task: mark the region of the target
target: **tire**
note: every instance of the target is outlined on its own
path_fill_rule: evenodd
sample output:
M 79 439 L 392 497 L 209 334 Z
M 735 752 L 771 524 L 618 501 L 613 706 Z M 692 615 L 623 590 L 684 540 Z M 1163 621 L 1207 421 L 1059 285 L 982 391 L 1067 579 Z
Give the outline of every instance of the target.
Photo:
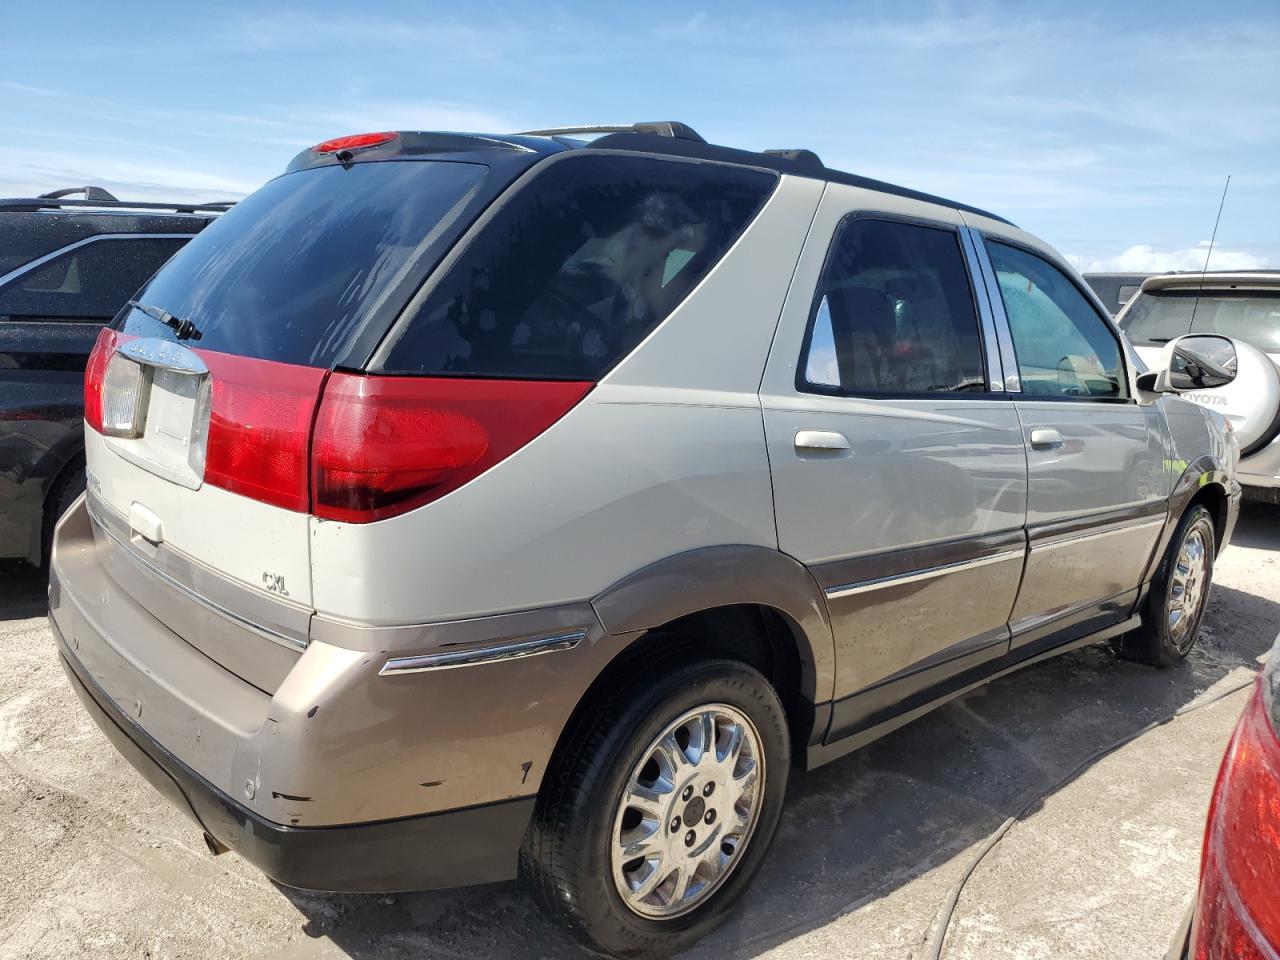
M 724 920 L 763 862 L 781 812 L 790 765 L 790 742 L 784 709 L 774 689 L 758 671 L 735 660 L 692 660 L 689 648 L 648 660 L 645 667 L 599 697 L 571 735 L 544 782 L 521 854 L 521 874 L 544 910 L 591 950 L 621 959 L 668 956 L 688 947 Z M 657 794 L 648 819 L 624 800 L 624 789 L 636 784 Z M 651 891 L 643 899 L 631 891 L 632 906 L 625 902 L 621 888 L 627 879 Z M 742 732 L 742 751 L 735 765 L 725 747 L 737 730 Z M 690 877 L 684 900 L 673 896 L 683 874 Z M 698 749 L 704 742 L 715 742 L 715 751 Z M 692 715 L 695 719 L 673 730 L 673 725 Z M 715 715 L 710 727 L 702 724 L 701 717 Z M 715 740 L 696 731 L 715 730 Z M 684 766 L 674 754 L 673 744 L 685 759 Z M 631 845 L 623 853 L 622 837 Z M 649 856 L 631 857 L 639 849 Z
M 1196 641 L 1208 600 L 1216 551 L 1215 527 L 1210 513 L 1203 505 L 1195 505 L 1186 512 L 1180 521 L 1150 588 L 1142 613 L 1142 626 L 1119 640 L 1117 650 L 1123 658 L 1159 667 L 1171 667 L 1185 660 Z M 1194 595 L 1189 603 L 1185 598 L 1188 594 Z
M 42 518 L 41 565 L 45 570 L 49 567 L 54 529 L 58 521 L 84 491 L 86 485 L 85 468 L 83 463 L 78 463 L 64 469 L 55 481 L 45 499 L 44 510 Z

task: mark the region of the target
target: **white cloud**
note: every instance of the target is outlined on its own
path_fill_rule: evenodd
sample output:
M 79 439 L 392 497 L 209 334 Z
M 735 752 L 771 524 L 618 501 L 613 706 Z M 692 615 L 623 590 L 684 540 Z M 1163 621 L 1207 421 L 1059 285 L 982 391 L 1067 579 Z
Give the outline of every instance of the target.
M 1203 241 L 1195 247 L 1161 252 L 1146 244 L 1133 245 L 1117 255 L 1092 259 L 1074 255 L 1066 257 L 1082 272 L 1119 272 L 1152 273 L 1180 271 L 1196 271 L 1204 269 L 1210 241 Z M 1243 251 L 1215 247 L 1209 260 L 1208 270 L 1250 270 L 1267 268 L 1270 264 L 1267 258 Z
M 181 165 L 171 166 L 116 159 L 100 154 L 75 155 L 61 152 L 0 147 L 0 196 L 18 197 L 31 196 L 61 188 L 88 185 L 102 186 L 123 199 L 166 202 L 201 202 L 239 199 L 261 185 L 250 178 L 228 176 Z

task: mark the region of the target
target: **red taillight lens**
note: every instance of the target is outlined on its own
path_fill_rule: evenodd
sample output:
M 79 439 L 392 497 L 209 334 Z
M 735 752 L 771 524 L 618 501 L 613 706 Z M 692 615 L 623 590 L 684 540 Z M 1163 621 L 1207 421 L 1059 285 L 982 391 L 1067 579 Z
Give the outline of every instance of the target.
M 197 351 L 209 368 L 212 385 L 204 474 L 204 481 L 232 492 L 296 511 L 308 510 L 308 445 L 312 419 L 326 371 L 316 368 L 261 360 L 207 351 Z
M 100 434 L 103 428 L 102 417 L 102 394 L 107 366 L 117 346 L 118 336 L 115 330 L 105 327 L 100 332 L 91 353 L 85 370 L 84 387 L 84 414 L 86 423 Z
M 371 377 L 334 373 L 328 380 L 315 425 L 312 454 L 313 513 L 319 517 L 350 522 L 369 522 L 402 513 L 435 499 L 464 484 L 528 443 L 571 409 L 593 387 L 591 382 L 513 381 L 409 377 Z
M 346 136 L 325 141 L 312 147 L 313 152 L 322 153 L 333 153 L 344 150 L 349 150 L 376 146 L 391 141 L 399 135 L 395 132 L 380 132 Z
M 192 453 L 203 454 L 203 481 L 215 486 L 259 501 L 332 520 L 364 523 L 400 514 L 447 494 L 518 450 L 570 410 L 595 385 L 591 382 L 484 380 L 412 377 L 369 377 L 197 349 L 209 369 L 208 424 L 196 423 Z M 109 360 L 123 336 L 105 329 L 94 348 L 85 376 L 86 421 L 101 433 L 103 425 L 102 391 Z
M 1238 725 L 1220 771 L 1207 826 L 1191 956 L 1198 960 L 1272 960 L 1280 949 L 1280 844 L 1280 747 L 1260 687 L 1252 697 Z

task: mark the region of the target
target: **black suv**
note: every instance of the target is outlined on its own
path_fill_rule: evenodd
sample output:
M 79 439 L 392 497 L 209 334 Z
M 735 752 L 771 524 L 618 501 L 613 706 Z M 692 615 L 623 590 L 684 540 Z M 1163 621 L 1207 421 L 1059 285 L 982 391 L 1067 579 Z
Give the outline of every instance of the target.
M 85 366 L 100 329 L 159 267 L 230 204 L 169 204 L 120 201 L 99 186 L 55 191 L 33 199 L 0 199 L 0 558 L 23 558 L 39 563 L 46 554 L 53 523 L 84 487 L 82 382 Z

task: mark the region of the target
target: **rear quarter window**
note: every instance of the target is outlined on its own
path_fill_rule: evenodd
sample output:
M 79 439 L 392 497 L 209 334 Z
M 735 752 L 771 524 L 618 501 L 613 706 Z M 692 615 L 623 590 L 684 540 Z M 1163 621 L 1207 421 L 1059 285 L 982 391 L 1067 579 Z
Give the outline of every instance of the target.
M 599 379 L 668 316 L 721 258 L 764 203 L 778 180 L 775 174 L 745 168 L 646 158 L 583 154 L 550 162 L 501 206 L 442 277 L 410 311 L 386 353 L 383 372 L 501 378 Z

